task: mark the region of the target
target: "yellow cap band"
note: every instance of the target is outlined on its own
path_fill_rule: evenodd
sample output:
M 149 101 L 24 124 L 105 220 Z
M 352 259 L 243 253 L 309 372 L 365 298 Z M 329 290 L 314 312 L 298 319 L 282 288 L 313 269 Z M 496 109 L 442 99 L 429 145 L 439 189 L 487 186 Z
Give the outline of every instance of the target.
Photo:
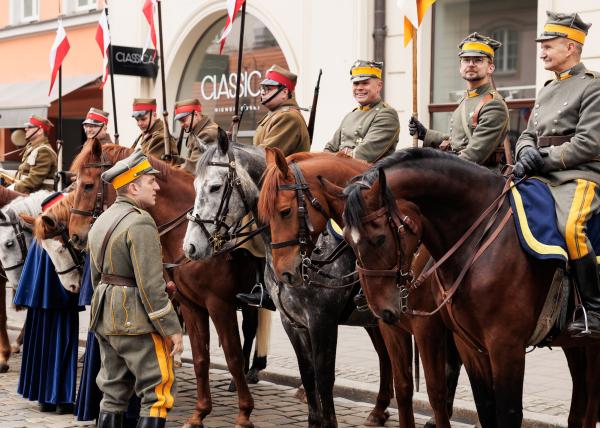
M 546 24 L 544 27 L 544 32 L 555 33 L 560 33 L 565 34 L 567 38 L 577 42 L 581 44 L 584 44 L 586 36 L 585 32 L 577 29 L 557 24 Z
M 472 51 L 483 52 L 490 55 L 493 59 L 494 55 L 494 50 L 488 45 L 484 43 L 478 42 L 468 42 L 464 43 L 461 49 L 464 52 L 468 52 Z
M 117 189 L 133 181 L 139 177 L 141 172 L 152 168 L 150 162 L 146 159 L 137 165 L 114 178 L 112 182 L 114 188 Z
M 351 74 L 354 78 L 354 76 L 367 75 L 373 75 L 380 79 L 381 79 L 382 75 L 382 70 L 374 67 L 357 67 L 352 69 L 352 73 Z

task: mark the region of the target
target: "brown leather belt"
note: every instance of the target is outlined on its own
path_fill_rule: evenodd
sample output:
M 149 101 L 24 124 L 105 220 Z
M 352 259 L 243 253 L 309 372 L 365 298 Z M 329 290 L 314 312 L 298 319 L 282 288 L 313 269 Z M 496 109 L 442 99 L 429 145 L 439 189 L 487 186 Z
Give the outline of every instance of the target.
M 101 282 L 106 284 L 124 286 L 133 287 L 137 287 L 137 285 L 134 278 L 132 278 L 116 275 L 101 273 Z
M 571 140 L 572 137 L 574 137 L 574 134 L 563 136 L 538 136 L 538 146 L 542 148 L 552 146 L 559 146 Z

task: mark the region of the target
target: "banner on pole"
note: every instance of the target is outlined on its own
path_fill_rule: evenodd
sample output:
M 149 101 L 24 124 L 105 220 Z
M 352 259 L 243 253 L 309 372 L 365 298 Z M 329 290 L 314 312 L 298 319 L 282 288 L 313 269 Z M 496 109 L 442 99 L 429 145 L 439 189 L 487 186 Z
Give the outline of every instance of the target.
M 109 47 L 111 42 L 106 11 L 103 11 L 100 17 L 96 33 L 96 41 L 100 49 L 103 59 L 103 73 L 102 82 L 100 86 L 100 90 L 104 87 L 109 75 Z
M 228 14 L 223 32 L 219 40 L 220 45 L 220 49 L 219 53 L 222 54 L 223 48 L 227 37 L 231 31 L 233 24 L 234 20 L 245 1 L 246 0 L 227 0 L 227 12 Z
M 50 85 L 48 95 L 50 95 L 59 69 L 70 48 L 70 45 L 61 19 L 59 19 L 57 31 L 55 39 L 50 51 L 49 60 L 51 72 Z

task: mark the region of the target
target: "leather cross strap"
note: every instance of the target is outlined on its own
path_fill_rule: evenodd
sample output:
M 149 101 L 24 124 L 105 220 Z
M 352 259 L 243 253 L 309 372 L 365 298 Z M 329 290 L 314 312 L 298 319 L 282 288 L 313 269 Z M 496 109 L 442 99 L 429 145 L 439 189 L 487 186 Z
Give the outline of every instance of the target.
M 483 107 L 488 103 L 493 100 L 493 94 L 489 92 L 484 95 L 474 111 L 472 117 L 472 124 L 474 128 L 477 126 L 480 113 Z
M 130 207 L 118 217 L 115 220 L 106 233 L 101 246 L 100 253 L 99 268 L 102 269 L 104 268 L 104 263 L 107 245 L 109 240 L 113 233 L 116 228 L 125 217 L 134 212 L 136 208 Z M 104 275 L 104 273 L 101 274 Z
M 538 146 L 542 148 L 552 146 L 559 146 L 571 140 L 575 135 L 574 133 L 570 135 L 562 136 L 538 136 Z

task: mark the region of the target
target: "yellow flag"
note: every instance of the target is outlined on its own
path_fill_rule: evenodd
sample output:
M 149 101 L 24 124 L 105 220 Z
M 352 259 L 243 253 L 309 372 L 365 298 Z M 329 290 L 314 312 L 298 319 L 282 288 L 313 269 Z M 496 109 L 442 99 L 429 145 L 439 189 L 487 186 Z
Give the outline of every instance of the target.
M 417 2 L 418 22 L 419 26 L 421 24 L 424 17 L 427 12 L 436 1 L 437 0 L 414 0 Z M 417 30 L 405 16 L 404 19 L 404 48 L 408 45 L 413 38 L 415 33 Z

